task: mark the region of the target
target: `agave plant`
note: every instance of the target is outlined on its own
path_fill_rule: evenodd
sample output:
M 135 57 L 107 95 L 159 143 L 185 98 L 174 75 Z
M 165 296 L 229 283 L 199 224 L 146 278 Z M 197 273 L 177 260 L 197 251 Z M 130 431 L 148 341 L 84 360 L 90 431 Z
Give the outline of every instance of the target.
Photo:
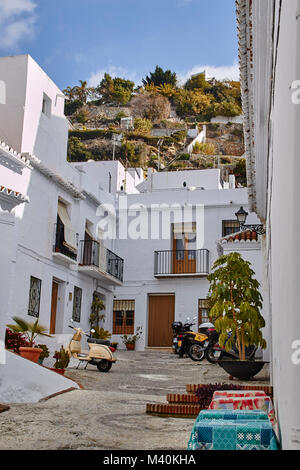
M 34 339 L 38 336 L 44 336 L 51 337 L 53 336 L 47 333 L 47 328 L 43 326 L 38 324 L 38 319 L 34 322 L 29 322 L 19 317 L 13 317 L 13 319 L 16 324 L 10 324 L 6 326 L 16 333 L 21 333 L 28 339 L 29 343 L 28 347 L 33 347 Z

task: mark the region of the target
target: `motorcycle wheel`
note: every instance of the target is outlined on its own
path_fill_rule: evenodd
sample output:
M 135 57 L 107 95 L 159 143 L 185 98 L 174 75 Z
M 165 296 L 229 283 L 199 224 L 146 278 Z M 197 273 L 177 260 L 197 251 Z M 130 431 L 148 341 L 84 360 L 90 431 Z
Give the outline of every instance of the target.
M 99 372 L 105 372 L 105 373 L 109 371 L 110 370 L 112 366 L 112 362 L 111 362 L 107 360 L 101 360 L 98 364 L 97 362 L 97 367 Z
M 188 356 L 194 361 L 199 362 L 203 360 L 205 356 L 205 352 L 202 346 L 196 343 L 193 343 L 188 347 L 187 352 Z
M 212 364 L 216 364 L 220 358 L 220 356 L 218 357 L 215 356 L 215 352 L 213 348 L 207 348 L 205 351 L 205 357 L 208 362 Z

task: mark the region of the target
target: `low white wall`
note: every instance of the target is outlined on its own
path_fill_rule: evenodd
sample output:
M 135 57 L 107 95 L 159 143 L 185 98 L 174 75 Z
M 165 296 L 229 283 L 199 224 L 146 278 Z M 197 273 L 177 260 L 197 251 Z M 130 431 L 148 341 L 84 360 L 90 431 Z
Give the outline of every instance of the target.
M 72 387 L 79 389 L 79 385 L 71 380 L 57 373 L 21 357 L 16 354 L 6 351 L 6 364 L 0 364 L 0 403 L 34 403 L 53 394 L 66 390 Z

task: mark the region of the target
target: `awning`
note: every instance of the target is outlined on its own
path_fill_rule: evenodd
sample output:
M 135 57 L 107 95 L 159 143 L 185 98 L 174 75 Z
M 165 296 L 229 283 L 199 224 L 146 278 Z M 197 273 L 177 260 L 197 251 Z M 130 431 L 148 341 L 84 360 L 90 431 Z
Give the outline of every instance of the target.
M 60 219 L 64 226 L 64 245 L 71 250 L 77 252 L 77 237 L 76 232 L 73 228 L 68 214 L 66 206 L 61 202 L 59 200 L 58 205 L 58 215 Z
M 196 232 L 196 223 L 194 222 L 182 222 L 178 223 L 174 223 L 173 226 L 173 234 L 194 233 Z

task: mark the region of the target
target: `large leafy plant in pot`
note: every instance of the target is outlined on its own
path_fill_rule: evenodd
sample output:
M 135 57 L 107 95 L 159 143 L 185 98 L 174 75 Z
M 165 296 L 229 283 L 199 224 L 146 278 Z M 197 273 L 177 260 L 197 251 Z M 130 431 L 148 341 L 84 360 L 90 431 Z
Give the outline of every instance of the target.
M 21 318 L 15 316 L 13 319 L 16 324 L 8 324 L 7 327 L 14 332 L 23 334 L 28 341 L 28 346 L 19 348 L 20 354 L 21 356 L 34 362 L 38 362 L 39 357 L 43 350 L 39 348 L 34 347 L 34 341 L 37 336 L 42 336 L 53 337 L 47 333 L 46 334 L 47 328 L 43 326 L 38 323 L 38 319 L 34 322 L 28 322 Z
M 260 312 L 262 305 L 262 297 L 259 291 L 260 284 L 254 277 L 255 273 L 251 268 L 251 263 L 243 259 L 239 253 L 230 253 L 230 254 L 222 256 L 214 263 L 213 271 L 208 277 L 210 284 L 209 294 L 210 300 L 212 306 L 209 313 L 210 317 L 214 322 L 216 330 L 220 333 L 219 340 L 219 344 L 229 351 L 234 345 L 237 349 L 240 363 L 240 367 L 238 367 L 237 361 L 233 361 L 231 370 L 229 361 L 219 361 L 219 364 L 231 375 L 240 378 L 250 378 L 261 370 L 257 366 L 258 372 L 254 373 L 253 361 L 246 361 L 246 348 L 253 345 L 266 349 L 266 342 L 263 337 L 261 330 L 265 325 L 265 321 Z M 227 335 L 230 331 L 231 335 Z M 264 363 L 262 362 L 261 369 Z

